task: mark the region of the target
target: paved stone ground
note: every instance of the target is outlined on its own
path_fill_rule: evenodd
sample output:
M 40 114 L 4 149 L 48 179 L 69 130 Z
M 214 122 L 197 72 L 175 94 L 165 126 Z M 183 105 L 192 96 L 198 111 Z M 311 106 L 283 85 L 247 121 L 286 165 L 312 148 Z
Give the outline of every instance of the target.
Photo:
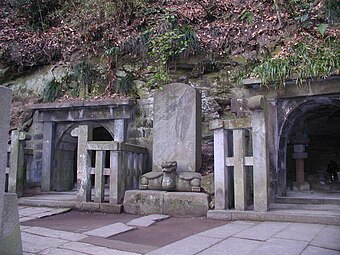
M 230 222 L 201 218 L 168 218 L 161 215 L 142 217 L 134 215 L 122 214 L 118 215 L 80 212 L 74 211 L 68 212 L 67 208 L 60 209 L 28 207 L 19 207 L 24 254 L 73 255 L 83 254 L 88 255 L 117 255 L 147 254 L 152 255 L 169 255 L 174 254 L 178 255 L 195 254 L 203 255 L 226 254 L 259 254 L 263 255 L 270 254 L 278 255 L 283 254 L 292 255 L 296 254 L 309 255 L 331 255 L 340 254 L 340 226 L 299 223 L 277 222 L 258 222 L 238 221 Z

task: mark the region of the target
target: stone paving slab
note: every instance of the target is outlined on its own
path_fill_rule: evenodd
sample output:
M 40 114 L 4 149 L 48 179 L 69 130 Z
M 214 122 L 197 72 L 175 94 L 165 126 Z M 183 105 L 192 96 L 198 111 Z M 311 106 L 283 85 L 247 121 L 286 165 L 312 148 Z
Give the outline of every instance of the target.
M 170 218 L 170 216 L 169 215 L 159 214 L 150 214 L 152 215 L 148 215 L 140 218 L 141 219 L 145 219 L 149 220 L 158 221 L 164 220 Z
M 168 215 L 156 214 L 153 214 L 134 219 L 127 223 L 128 226 L 144 227 L 148 227 L 152 225 L 157 221 L 161 221 L 162 220 L 167 219 L 171 216 Z
M 156 221 L 147 219 L 138 218 L 133 220 L 132 220 L 126 224 L 129 226 L 140 227 L 148 227 L 156 223 Z
M 296 224 L 292 224 L 285 229 L 274 236 L 275 237 L 284 239 L 297 240 L 306 241 L 311 242 L 316 236 L 325 226 L 323 225 L 315 224 L 295 223 Z
M 46 228 L 38 227 L 28 227 L 30 228 L 22 229 L 23 233 L 24 232 L 38 235 L 48 237 L 61 239 L 71 241 L 79 241 L 89 236 L 83 234 L 75 233 L 64 231 L 50 229 Z
M 339 251 L 332 250 L 318 247 L 313 246 L 309 246 L 300 254 L 303 255 L 339 255 L 340 253 Z
M 21 209 L 19 209 L 19 217 L 20 222 L 22 222 L 33 219 L 45 217 L 54 215 L 70 211 L 72 209 L 70 208 L 59 208 L 39 207 L 21 207 Z
M 28 228 L 30 228 L 30 226 L 20 226 L 20 230 L 22 231 Z
M 279 222 L 263 222 L 256 225 L 255 226 L 245 230 L 234 235 L 234 237 L 238 237 L 248 239 L 258 240 L 263 241 L 267 240 L 279 232 L 288 227 L 291 223 Z
M 113 240 L 92 236 L 81 240 L 82 243 L 86 243 L 109 248 L 113 249 L 124 250 L 124 251 L 140 253 L 144 254 L 150 252 L 159 248 L 160 247 L 151 246 L 147 245 L 137 244 L 129 242 L 126 242 L 118 240 Z
M 206 237 L 200 236 L 191 236 L 189 237 L 181 240 L 168 245 L 156 250 L 146 254 L 149 255 L 181 255 L 192 255 L 197 253 L 208 248 L 217 243 L 220 242 L 220 239 Z
M 23 251 L 28 252 L 35 253 L 40 252 L 46 249 L 51 248 L 55 248 L 68 242 L 70 241 L 64 240 L 54 238 L 37 236 L 29 233 L 22 232 L 21 234 L 23 249 Z
M 309 242 L 301 241 L 291 240 L 275 238 L 271 238 L 265 242 L 251 253 L 253 255 L 274 255 L 272 254 L 279 255 L 300 255 L 303 250 L 307 247 L 308 243 Z
M 113 224 L 102 227 L 92 230 L 86 232 L 83 234 L 89 235 L 101 237 L 105 237 L 104 238 L 119 234 L 136 229 L 135 227 L 131 227 L 126 225 L 122 223 L 117 223 Z
M 44 213 L 52 210 L 50 209 L 52 208 L 36 207 L 28 207 L 26 208 L 22 208 L 24 209 L 19 210 L 19 217 L 25 217 L 38 214 L 40 213 Z
M 83 255 L 86 253 L 75 251 L 65 249 L 57 248 L 49 248 L 51 249 L 47 249 L 37 254 L 40 255 Z
M 205 250 L 197 254 L 202 255 L 211 255 L 218 254 L 239 255 L 248 254 L 253 251 L 256 247 L 260 246 L 263 243 L 260 241 L 243 239 L 231 237 L 217 244 L 212 247 Z
M 251 223 L 245 222 L 247 223 L 230 222 L 232 223 L 228 223 L 225 225 L 199 233 L 196 235 L 210 237 L 216 238 L 225 239 L 233 235 L 250 228 L 257 224 L 255 223 Z
M 19 220 L 20 223 L 27 221 L 35 219 L 36 218 L 26 217 L 23 217 L 19 218 Z
M 60 248 L 66 249 L 79 252 L 82 252 L 86 254 L 97 255 L 138 255 L 141 253 L 135 253 L 111 249 L 105 247 L 101 247 L 85 243 L 77 242 L 72 242 L 62 245 Z
M 326 226 L 325 228 L 321 230 L 311 243 L 311 245 L 335 250 L 340 251 L 340 226 Z

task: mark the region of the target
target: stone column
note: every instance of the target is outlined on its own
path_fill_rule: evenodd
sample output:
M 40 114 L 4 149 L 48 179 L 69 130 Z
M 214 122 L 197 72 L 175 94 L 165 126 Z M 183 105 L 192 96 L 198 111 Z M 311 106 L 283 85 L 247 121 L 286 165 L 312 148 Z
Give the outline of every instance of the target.
M 89 202 L 91 199 L 91 182 L 89 168 L 91 160 L 90 155 L 88 151 L 87 146 L 88 141 L 93 139 L 93 129 L 88 127 L 88 125 L 82 125 L 75 129 L 71 131 L 71 135 L 78 138 L 77 164 L 77 185 L 78 189 L 77 200 L 79 202 Z
M 7 147 L 10 117 L 10 109 L 12 97 L 12 93 L 10 89 L 6 88 L 0 86 L 0 156 L 0 253 L 4 255 L 17 255 L 22 254 L 22 245 L 20 231 L 19 219 L 17 203 L 17 198 L 16 194 L 10 193 L 5 193 L 5 180 L 7 156 Z
M 220 128 L 214 129 L 214 174 L 215 196 L 215 210 L 224 210 L 229 208 L 230 204 L 228 191 L 229 185 L 231 181 L 231 177 L 226 164 L 226 158 L 228 155 L 228 131 L 223 128 L 223 123 Z M 210 128 L 213 129 L 212 125 Z
M 269 154 L 267 138 L 268 135 L 267 130 L 267 113 L 266 102 L 264 96 L 253 96 L 248 101 L 248 106 L 251 111 L 251 117 L 253 140 L 253 170 L 254 192 L 254 211 L 264 212 L 269 210 L 269 184 L 270 183 L 269 176 Z
M 43 150 L 42 167 L 41 191 L 50 191 L 51 189 L 52 170 L 53 158 L 54 144 L 55 126 L 53 122 L 44 122 L 43 127 Z
M 233 138 L 234 154 L 233 158 L 234 168 L 234 181 L 235 203 L 235 209 L 243 211 L 247 208 L 246 193 L 246 180 L 245 157 L 245 130 L 239 129 L 235 129 L 237 130 L 233 130 Z
M 11 143 L 10 164 L 10 168 L 8 182 L 8 191 L 13 193 L 17 193 L 18 197 L 22 195 L 24 182 L 24 149 L 24 141 L 31 138 L 25 132 L 21 132 L 17 130 L 13 130 L 11 134 Z
M 306 191 L 310 190 L 310 185 L 309 183 L 305 181 L 304 170 L 304 161 L 307 157 L 308 159 L 308 155 L 305 151 L 305 145 L 308 144 L 309 140 L 305 135 L 301 133 L 302 134 L 297 134 L 293 137 L 292 138 L 290 142 L 295 145 L 294 146 L 294 152 L 292 156 L 295 160 L 296 168 L 296 182 L 293 183 L 293 190 L 296 191 Z
M 104 172 L 103 172 L 105 164 L 105 152 L 107 151 L 96 151 L 95 171 L 95 179 L 94 202 L 99 203 L 105 202 L 104 201 L 104 193 L 105 183 Z
M 118 142 L 122 142 L 126 141 L 126 135 L 127 137 L 126 130 L 126 121 L 123 119 L 117 119 L 115 120 L 114 121 L 114 141 Z
M 121 198 L 121 193 L 124 180 L 125 181 L 122 177 L 122 173 L 121 173 L 123 169 L 121 169 L 123 164 L 122 163 L 122 152 L 120 151 L 110 151 L 110 183 L 109 198 L 109 202 L 115 204 L 119 203 Z

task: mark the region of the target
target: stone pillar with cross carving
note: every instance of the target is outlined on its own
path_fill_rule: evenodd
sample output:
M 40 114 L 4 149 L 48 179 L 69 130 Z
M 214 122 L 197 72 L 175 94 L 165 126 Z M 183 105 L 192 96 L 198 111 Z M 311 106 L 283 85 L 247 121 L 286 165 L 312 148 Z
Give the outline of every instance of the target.
M 269 210 L 269 152 L 267 138 L 268 135 L 267 130 L 267 110 L 265 97 L 261 95 L 249 98 L 248 102 L 248 106 L 251 111 L 251 121 L 253 140 L 253 156 L 254 160 L 253 165 L 253 169 L 254 195 L 254 211 L 264 212 Z
M 215 172 L 215 209 L 218 210 L 228 209 L 230 206 L 230 199 L 229 194 L 230 190 L 229 186 L 232 181 L 234 182 L 234 193 L 235 209 L 240 210 L 245 210 L 247 206 L 246 183 L 246 172 L 245 168 L 248 166 L 252 166 L 253 157 L 246 157 L 246 150 L 245 146 L 246 142 L 245 136 L 246 130 L 251 128 L 251 122 L 250 118 L 236 118 L 238 119 L 224 120 L 225 121 L 217 120 L 210 123 L 210 129 L 214 130 L 214 148 Z M 231 167 L 234 167 L 234 179 L 231 180 L 231 173 L 227 170 Z M 228 130 L 232 132 L 232 138 L 227 135 Z M 229 144 L 233 144 L 231 149 Z M 233 157 L 232 155 L 231 151 L 233 151 Z M 231 143 L 231 139 L 234 141 Z

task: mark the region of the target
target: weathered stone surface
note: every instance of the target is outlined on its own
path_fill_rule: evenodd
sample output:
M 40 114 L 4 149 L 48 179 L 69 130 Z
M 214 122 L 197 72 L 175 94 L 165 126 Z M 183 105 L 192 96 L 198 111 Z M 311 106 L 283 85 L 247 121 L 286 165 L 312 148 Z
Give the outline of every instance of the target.
M 259 255 L 270 255 L 274 253 L 278 255 L 284 254 L 295 255 L 299 255 L 305 249 L 308 244 L 309 243 L 302 241 L 290 240 L 286 240 L 280 239 L 272 238 L 268 240 L 257 249 L 251 252 L 253 253 L 250 254 Z
M 156 214 L 152 214 L 147 216 L 142 217 L 132 220 L 126 224 L 129 226 L 144 227 L 148 227 L 152 225 L 157 221 L 164 220 L 164 219 L 168 219 L 171 216 L 166 215 Z
M 186 238 L 179 241 L 163 247 L 154 251 L 146 254 L 149 255 L 165 255 L 163 254 L 172 255 L 179 255 L 177 254 L 186 255 L 191 255 L 196 254 L 201 251 L 206 249 L 211 246 L 221 241 L 220 240 L 220 239 L 213 238 L 200 236 L 192 236 L 187 238 Z
M 248 229 L 254 226 L 257 223 L 243 222 L 240 224 L 236 222 L 230 222 L 232 223 L 227 223 L 226 225 L 205 231 L 198 234 L 196 235 L 203 236 L 212 237 L 216 238 L 225 239 L 236 234 L 240 232 Z
M 106 248 L 107 247 L 100 247 L 93 245 L 84 243 L 76 242 L 72 242 L 70 243 L 65 244 L 60 248 L 65 248 L 65 249 L 79 252 L 83 254 L 100 255 L 140 255 L 137 253 L 129 252 Z
M 0 248 L 1 254 L 6 255 L 11 255 L 22 254 L 22 245 L 20 233 L 20 229 L 18 212 L 17 197 L 15 193 L 9 193 L 5 194 L 5 180 L 7 156 L 7 146 L 9 125 L 10 113 L 10 108 L 11 104 L 12 96 L 11 90 L 0 86 L 0 156 Z
M 149 215 L 150 214 L 164 214 L 174 216 L 194 216 L 201 217 L 207 215 L 208 207 L 208 195 L 204 193 L 180 192 L 151 191 L 141 191 L 134 190 L 126 192 L 124 200 L 124 211 L 128 213 L 135 214 Z
M 231 237 L 210 248 L 207 249 L 200 253 L 197 254 L 201 255 L 222 254 L 234 255 L 245 254 L 252 254 L 251 252 L 257 247 L 263 243 L 258 241 L 253 240 L 241 239 Z
M 148 227 L 154 224 L 155 222 L 155 221 L 148 219 L 135 219 L 127 223 L 128 226 L 143 227 Z
M 203 176 L 202 175 L 201 186 L 207 194 L 212 195 L 214 194 L 214 173 L 210 173 L 210 174 Z
M 47 237 L 55 238 L 72 241 L 78 241 L 83 239 L 87 237 L 87 235 L 76 233 L 69 232 L 65 231 L 56 230 L 40 227 L 29 227 L 25 229 L 23 229 L 23 232 L 34 234 Z
M 126 213 L 137 214 L 141 214 L 145 215 L 158 213 L 156 214 L 162 214 L 163 212 L 164 197 L 165 191 L 151 191 L 147 190 L 145 191 L 131 190 L 125 192 L 124 201 L 124 210 Z
M 116 214 L 120 214 L 122 211 L 123 210 L 123 206 L 119 204 L 102 203 L 99 206 L 99 211 L 105 213 Z
M 241 232 L 233 236 L 248 239 L 258 240 L 263 241 L 267 240 L 290 225 L 290 223 L 272 222 L 263 222 L 251 228 Z
M 10 116 L 10 108 L 12 95 L 10 90 L 6 88 L 0 86 L 0 110 L 1 108 L 0 115 L 0 171 L 0 237 L 2 232 L 3 215 L 5 194 L 4 192 L 5 188 L 5 179 L 6 181 L 5 175 L 6 171 L 7 153 L 7 147 L 8 135 Z
M 321 255 L 319 254 L 326 255 L 338 255 L 339 253 L 339 252 L 335 250 L 331 250 L 318 247 L 313 246 L 309 246 L 300 254 L 303 255 Z
M 292 224 L 287 228 L 275 235 L 275 237 L 284 239 L 288 239 L 306 241 L 311 242 L 315 237 L 324 227 L 323 225 L 315 224 L 311 224 L 295 223 L 297 224 Z
M 64 240 L 56 238 L 47 237 L 43 237 L 41 236 L 23 232 L 21 236 L 22 236 L 23 248 L 24 251 L 27 252 L 37 253 L 49 248 L 55 248 L 59 246 L 69 242 L 68 240 Z
M 340 251 L 340 234 L 339 236 L 340 230 L 340 226 L 327 226 L 327 227 L 321 230 L 311 243 L 313 245 L 325 248 L 332 249 L 339 251 Z
M 161 163 L 164 161 L 177 161 L 177 171 L 198 171 L 201 165 L 201 141 L 202 137 L 201 132 L 201 102 L 200 95 L 197 90 L 187 85 L 178 83 L 168 85 L 161 91 L 155 94 L 154 103 L 154 116 L 153 139 L 153 171 L 161 171 Z M 172 149 L 164 149 L 165 146 Z
M 164 194 L 164 213 L 170 215 L 183 216 L 187 216 L 189 215 L 195 217 L 205 217 L 209 208 L 208 203 L 208 195 L 204 193 L 180 192 L 168 192 Z

